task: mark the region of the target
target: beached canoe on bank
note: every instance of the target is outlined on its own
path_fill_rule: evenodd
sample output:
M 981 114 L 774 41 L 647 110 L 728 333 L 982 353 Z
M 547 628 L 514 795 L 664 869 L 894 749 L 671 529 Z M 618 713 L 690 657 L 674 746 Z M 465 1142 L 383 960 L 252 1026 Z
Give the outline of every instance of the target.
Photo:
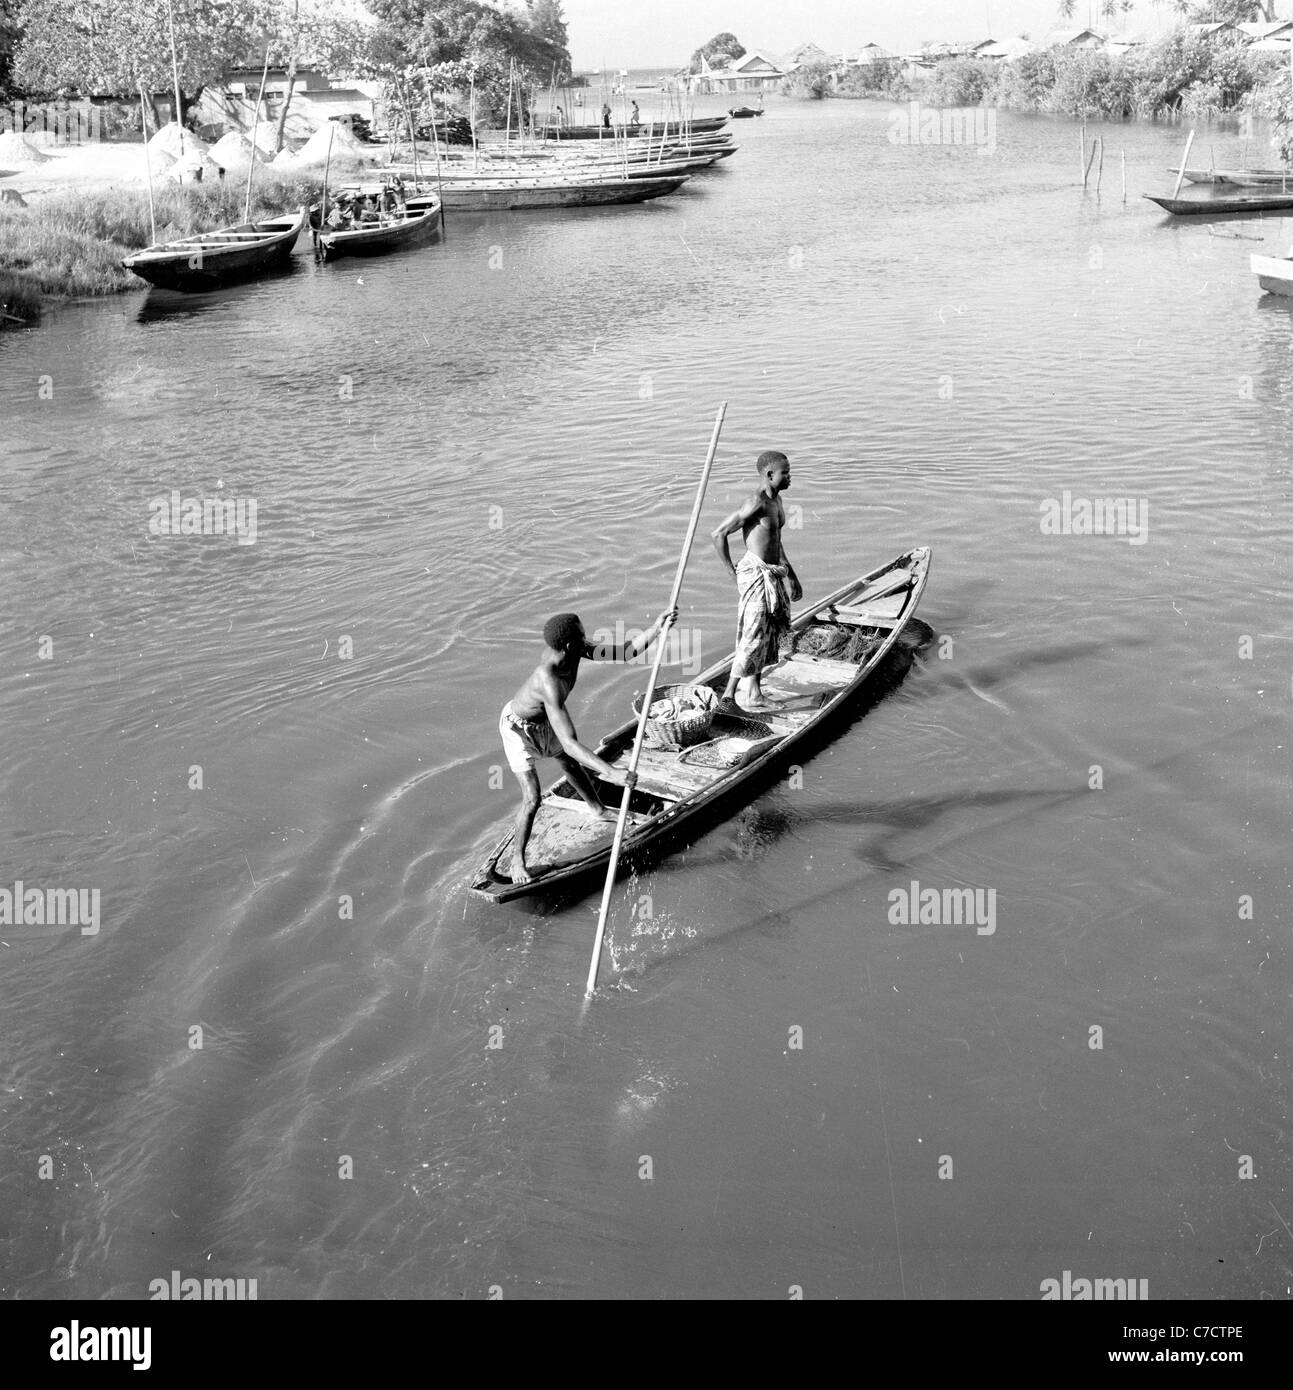
M 376 222 L 342 230 L 324 229 L 316 233 L 319 251 L 326 260 L 348 255 L 380 255 L 404 246 L 423 244 L 435 238 L 441 230 L 442 208 L 439 198 L 433 197 L 420 201 L 417 207 L 383 216 Z
M 844 714 L 892 648 L 917 607 L 929 573 L 931 550 L 919 547 L 853 581 L 804 609 L 792 622 L 796 650 L 764 671 L 762 685 L 771 705 L 744 719 L 715 715 L 710 740 L 681 750 L 642 749 L 619 868 L 623 873 L 671 845 L 699 834 L 704 826 L 734 813 L 816 733 Z M 544 791 L 527 851 L 527 865 L 538 876 L 528 884 L 511 883 L 511 825 L 474 876 L 470 889 L 478 896 L 500 904 L 530 895 L 569 891 L 606 875 L 615 826 L 592 817 L 564 777 Z M 636 730 L 636 719 L 615 730 L 597 748 L 598 755 L 618 767 L 627 767 Z M 722 691 L 732 664 L 731 654 L 690 682 Z M 618 807 L 623 789 L 598 782 L 607 805 Z
M 303 207 L 297 212 L 152 246 L 122 260 L 123 267 L 158 287 L 185 292 L 202 292 L 254 278 L 282 268 L 289 262 L 298 238 L 308 219 L 308 209 Z
M 1259 192 L 1252 193 L 1189 198 L 1143 195 L 1169 213 L 1180 216 L 1197 215 L 1217 215 L 1274 211 L 1293 209 L 1293 193 Z
M 660 178 L 613 179 L 609 178 L 482 179 L 444 182 L 440 191 L 446 210 L 481 212 L 551 208 L 563 208 L 636 203 L 661 197 L 674 192 L 689 180 L 684 174 Z M 436 187 L 434 182 L 424 178 L 417 193 L 407 198 L 409 209 L 421 206 Z

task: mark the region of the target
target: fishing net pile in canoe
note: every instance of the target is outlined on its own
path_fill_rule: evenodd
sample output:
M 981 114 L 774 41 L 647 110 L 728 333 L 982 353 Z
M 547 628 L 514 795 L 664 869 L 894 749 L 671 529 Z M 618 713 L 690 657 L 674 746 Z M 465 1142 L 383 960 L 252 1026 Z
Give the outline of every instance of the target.
M 803 654 L 843 661 L 860 663 L 877 641 L 875 635 L 858 628 L 848 628 L 828 623 L 818 623 L 791 634 L 788 654 Z

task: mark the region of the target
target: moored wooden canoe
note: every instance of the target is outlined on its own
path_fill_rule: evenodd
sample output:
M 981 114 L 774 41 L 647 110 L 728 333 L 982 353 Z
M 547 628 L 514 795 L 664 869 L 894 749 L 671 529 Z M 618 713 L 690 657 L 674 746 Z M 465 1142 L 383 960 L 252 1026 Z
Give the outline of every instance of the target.
M 1219 215 L 1293 209 L 1293 193 L 1257 193 L 1243 195 L 1184 198 L 1165 197 L 1146 194 L 1144 196 L 1173 215 Z
M 155 245 L 122 260 L 123 267 L 158 287 L 189 293 L 202 292 L 269 273 L 286 266 L 308 217 L 308 208 L 302 207 L 299 212 Z
M 740 721 L 718 714 L 708 742 L 678 751 L 643 750 L 619 867 L 622 872 L 743 805 L 807 738 L 844 712 L 891 650 L 916 610 L 928 576 L 932 552 L 919 546 L 851 582 L 803 610 L 792 622 L 792 631 L 803 644 L 854 644 L 861 649 L 849 660 L 799 651 L 764 670 L 762 684 L 770 704 Z M 527 863 L 536 876 L 529 884 L 510 881 L 512 830 L 502 835 L 471 882 L 473 894 L 499 904 L 528 896 L 570 892 L 607 872 L 614 826 L 591 816 L 564 777 L 545 790 L 527 850 Z M 627 766 L 637 723 L 631 720 L 606 737 L 595 751 L 614 766 Z M 734 659 L 729 655 L 690 682 L 722 690 Z M 611 786 L 605 795 L 617 807 L 622 790 Z
M 434 238 L 440 231 L 442 210 L 439 198 L 432 197 L 407 211 L 388 214 L 374 223 L 340 230 L 326 229 L 318 231 L 317 240 L 321 252 L 325 259 L 348 255 L 378 255 L 406 246 L 423 243 Z
M 531 179 L 483 179 L 445 182 L 439 189 L 445 208 L 458 211 L 492 211 L 579 207 L 635 203 L 661 197 L 674 192 L 689 180 L 684 174 L 661 178 Z M 417 194 L 407 198 L 410 209 L 420 206 L 436 185 L 424 180 Z

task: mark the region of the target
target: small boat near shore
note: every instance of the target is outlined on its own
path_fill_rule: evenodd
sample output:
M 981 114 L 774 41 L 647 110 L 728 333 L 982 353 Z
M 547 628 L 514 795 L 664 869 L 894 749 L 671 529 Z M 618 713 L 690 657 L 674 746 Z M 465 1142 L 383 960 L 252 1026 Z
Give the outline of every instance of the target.
M 315 233 L 316 243 L 324 260 L 349 255 L 379 255 L 407 246 L 426 243 L 439 235 L 442 223 L 442 206 L 439 197 L 420 198 L 417 207 L 390 213 L 373 222 L 342 228 L 321 228 Z
M 740 717 L 716 713 L 708 740 L 680 749 L 642 749 L 619 869 L 627 872 L 666 847 L 696 836 L 706 825 L 734 813 L 812 737 L 843 716 L 892 649 L 915 612 L 928 577 L 931 551 L 919 546 L 852 581 L 803 610 L 792 622 L 793 652 L 763 671 L 762 685 L 769 704 Z M 496 904 L 564 890 L 607 872 L 615 826 L 591 816 L 565 777 L 544 791 L 526 854 L 534 879 L 523 884 L 511 880 L 513 831 L 508 827 L 470 883 L 472 893 Z M 611 733 L 596 747 L 598 755 L 616 767 L 628 768 L 638 721 L 632 720 Z M 733 661 L 731 654 L 690 682 L 722 692 Z M 612 787 L 612 805 L 618 805 L 621 788 Z
M 1261 289 L 1273 294 L 1293 298 L 1293 257 L 1283 258 L 1252 254 L 1250 258 L 1250 266 L 1252 273 L 1256 275 Z
M 637 203 L 671 194 L 688 182 L 686 174 L 666 177 L 616 178 L 605 177 L 585 178 L 575 176 L 560 178 L 488 178 L 444 182 L 438 187 L 445 209 L 474 212 L 581 207 Z M 410 210 L 424 206 L 437 189 L 435 182 L 424 178 L 407 200 Z
M 1239 169 L 1235 170 L 1197 169 L 1185 168 L 1183 178 L 1192 184 L 1205 185 L 1226 185 L 1240 187 L 1283 188 L 1293 184 L 1293 170 L 1279 169 Z M 1173 168 L 1168 171 L 1174 175 L 1182 174 L 1180 168 Z
M 1272 192 L 1189 198 L 1142 195 L 1172 215 L 1179 216 L 1217 215 L 1289 210 L 1293 208 L 1293 191 L 1286 194 Z
M 742 106 L 740 107 L 729 108 L 729 114 L 732 119 L 745 119 L 761 117 L 764 113 L 763 108 L 753 108 Z
M 178 239 L 146 248 L 121 261 L 124 268 L 157 287 L 188 293 L 202 292 L 263 275 L 287 266 L 308 217 L 308 208 L 302 207 L 299 212 Z

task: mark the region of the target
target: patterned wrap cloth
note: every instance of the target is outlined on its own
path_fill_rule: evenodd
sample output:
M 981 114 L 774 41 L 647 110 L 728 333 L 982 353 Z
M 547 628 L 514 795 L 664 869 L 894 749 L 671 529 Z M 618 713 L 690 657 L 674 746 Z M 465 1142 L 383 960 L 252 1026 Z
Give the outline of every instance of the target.
M 736 567 L 739 597 L 736 649 L 733 671 L 739 678 L 758 674 L 765 666 L 777 660 L 780 636 L 789 629 L 791 605 L 788 564 L 769 565 L 748 550 Z

